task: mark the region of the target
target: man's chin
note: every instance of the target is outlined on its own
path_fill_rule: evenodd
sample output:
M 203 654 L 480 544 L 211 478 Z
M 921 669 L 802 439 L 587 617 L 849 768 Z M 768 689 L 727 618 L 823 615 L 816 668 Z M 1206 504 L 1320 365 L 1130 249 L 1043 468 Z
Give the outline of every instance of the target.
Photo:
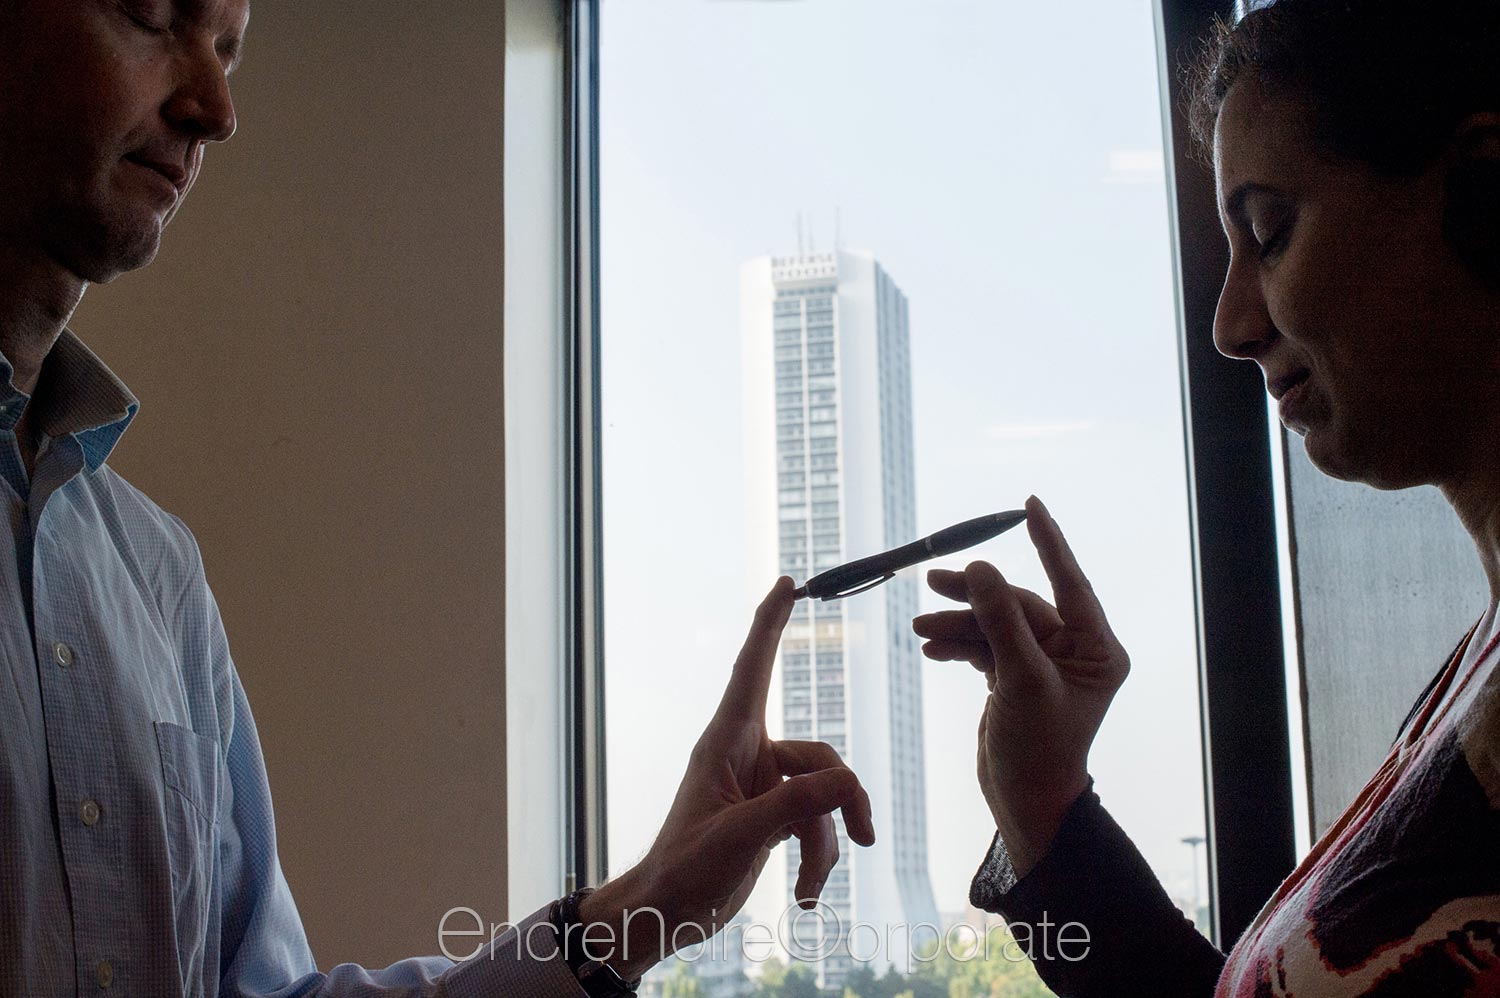
M 107 237 L 88 252 L 82 253 L 73 268 L 74 272 L 92 284 L 108 284 L 123 274 L 146 267 L 156 259 L 161 245 L 161 230 L 157 224 L 146 228 L 138 228 L 133 231 L 112 234 L 113 238 Z

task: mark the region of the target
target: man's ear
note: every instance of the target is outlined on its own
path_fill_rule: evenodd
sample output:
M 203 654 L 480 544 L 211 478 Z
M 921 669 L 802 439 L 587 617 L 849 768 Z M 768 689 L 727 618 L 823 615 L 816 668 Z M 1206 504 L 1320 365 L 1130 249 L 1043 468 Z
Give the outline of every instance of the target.
M 1493 287 L 1500 288 L 1500 113 L 1480 112 L 1468 116 L 1457 126 L 1449 149 L 1444 212 L 1444 232 L 1450 244 L 1470 268 Z

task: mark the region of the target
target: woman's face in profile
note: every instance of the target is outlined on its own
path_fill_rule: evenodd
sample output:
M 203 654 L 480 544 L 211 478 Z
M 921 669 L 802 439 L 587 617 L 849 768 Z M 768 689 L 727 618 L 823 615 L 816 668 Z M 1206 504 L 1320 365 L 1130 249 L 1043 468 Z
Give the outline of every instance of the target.
M 1415 179 L 1389 179 L 1366 165 L 1324 153 L 1314 140 L 1315 119 L 1307 102 L 1247 75 L 1235 83 L 1222 106 L 1215 132 L 1215 166 L 1220 216 L 1230 243 L 1231 261 L 1215 319 L 1214 343 L 1225 356 L 1253 360 L 1261 367 L 1285 425 L 1304 436 L 1308 455 L 1321 470 L 1333 476 L 1390 488 L 1444 481 L 1462 469 L 1475 391 L 1489 383 L 1493 321 L 1476 316 L 1475 282 L 1443 237 L 1444 167 L 1440 162 Z

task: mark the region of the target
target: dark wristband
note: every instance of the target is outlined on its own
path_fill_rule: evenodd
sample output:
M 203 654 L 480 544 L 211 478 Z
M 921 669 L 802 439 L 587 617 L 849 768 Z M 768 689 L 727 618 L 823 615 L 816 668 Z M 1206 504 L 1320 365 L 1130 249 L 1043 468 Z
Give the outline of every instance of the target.
M 634 998 L 641 980 L 627 981 L 611 967 L 590 957 L 583 941 L 586 927 L 579 918 L 579 908 L 582 900 L 592 893 L 592 889 L 580 889 L 554 902 L 549 913 L 549 919 L 556 932 L 560 954 L 577 978 L 584 992 L 591 998 Z

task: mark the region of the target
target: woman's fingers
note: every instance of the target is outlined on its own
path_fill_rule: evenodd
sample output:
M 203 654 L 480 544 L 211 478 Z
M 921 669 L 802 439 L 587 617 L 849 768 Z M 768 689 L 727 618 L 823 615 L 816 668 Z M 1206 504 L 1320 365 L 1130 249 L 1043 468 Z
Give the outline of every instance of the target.
M 914 632 L 920 637 L 936 639 L 958 639 L 983 640 L 983 635 L 971 609 L 939 611 L 918 616 L 912 622 Z
M 991 672 L 995 669 L 993 655 L 987 641 L 968 642 L 935 640 L 924 643 L 921 649 L 924 656 L 935 661 L 962 661 L 967 662 L 980 672 Z
M 1052 587 L 1057 610 L 1061 619 L 1070 627 L 1097 632 L 1108 628 L 1102 607 L 1057 524 L 1040 500 L 1033 495 L 1027 502 L 1027 528 Z
M 1029 626 L 1038 641 L 1042 641 L 1063 627 L 1064 623 L 1057 609 L 1040 595 L 1030 590 L 1012 585 L 1012 589 L 1021 605 Z
M 937 568 L 928 570 L 927 579 L 930 588 L 939 595 L 952 600 L 963 602 L 967 602 L 967 593 L 963 572 Z
M 930 613 L 913 618 L 913 630 L 918 636 L 927 639 L 921 649 L 924 656 L 935 661 L 966 661 L 980 672 L 992 672 L 995 666 L 994 656 L 988 640 L 971 609 Z
M 993 652 L 996 663 L 996 686 L 1001 689 L 1030 689 L 1046 681 L 1050 662 L 1038 647 L 1020 600 L 998 570 L 987 562 L 977 561 L 966 567 L 964 580 L 974 615 Z
M 1008 654 L 1002 649 L 1024 647 L 1029 637 L 1032 646 L 1062 626 L 1056 610 L 1037 594 L 1001 581 L 999 585 L 1009 590 L 1011 609 L 1017 610 L 1026 627 L 1011 633 L 998 646 L 993 638 L 1007 630 L 1002 623 L 988 633 L 980 621 L 967 574 L 934 568 L 929 573 L 929 585 L 942 596 L 971 603 L 970 609 L 938 611 L 913 618 L 913 630 L 918 636 L 928 639 L 921 649 L 924 656 L 935 661 L 966 661 L 979 671 L 986 674 L 989 688 L 993 690 L 996 684 L 996 657 Z M 998 593 L 983 589 L 990 604 L 1000 597 Z M 999 572 L 986 564 L 988 571 L 998 578 Z M 968 567 L 971 572 L 981 562 Z
M 919 615 L 913 619 L 913 630 L 919 637 L 947 640 L 983 640 L 983 634 L 971 610 L 946 610 Z M 1057 610 L 1040 595 L 1019 586 L 1010 587 L 1020 603 L 1028 625 L 1038 642 L 1044 640 L 1064 626 Z

